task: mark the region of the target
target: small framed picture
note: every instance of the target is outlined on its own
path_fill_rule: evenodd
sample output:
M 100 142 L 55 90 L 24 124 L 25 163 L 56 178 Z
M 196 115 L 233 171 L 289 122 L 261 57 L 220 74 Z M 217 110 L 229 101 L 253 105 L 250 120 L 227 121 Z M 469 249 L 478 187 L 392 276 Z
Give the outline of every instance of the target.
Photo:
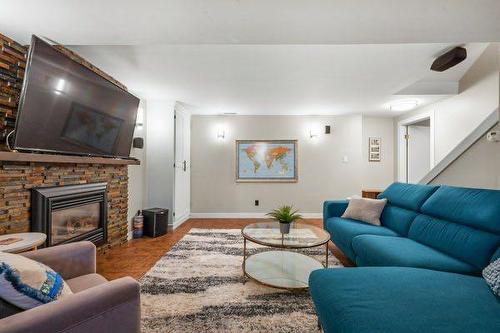
M 369 162 L 380 162 L 381 160 L 381 138 L 375 137 L 370 137 L 369 140 L 369 148 L 368 157 Z

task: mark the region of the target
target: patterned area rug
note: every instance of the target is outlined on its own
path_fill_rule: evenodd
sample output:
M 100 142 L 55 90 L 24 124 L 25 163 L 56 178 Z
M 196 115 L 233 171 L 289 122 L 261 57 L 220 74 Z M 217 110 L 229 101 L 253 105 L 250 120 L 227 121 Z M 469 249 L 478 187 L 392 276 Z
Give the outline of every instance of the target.
M 268 287 L 248 279 L 243 284 L 242 266 L 243 238 L 239 229 L 191 229 L 175 246 L 160 259 L 141 281 L 142 317 L 142 329 L 144 333 L 175 332 L 183 333 L 200 332 L 250 332 L 254 333 L 265 332 L 285 333 L 292 332 L 318 332 L 317 320 L 311 299 L 307 291 L 294 292 Z M 325 260 L 324 247 L 319 247 L 299 251 L 303 253 L 315 257 L 319 260 Z M 248 254 L 260 252 L 269 249 L 247 241 Z M 342 267 L 341 263 L 331 254 L 328 267 Z

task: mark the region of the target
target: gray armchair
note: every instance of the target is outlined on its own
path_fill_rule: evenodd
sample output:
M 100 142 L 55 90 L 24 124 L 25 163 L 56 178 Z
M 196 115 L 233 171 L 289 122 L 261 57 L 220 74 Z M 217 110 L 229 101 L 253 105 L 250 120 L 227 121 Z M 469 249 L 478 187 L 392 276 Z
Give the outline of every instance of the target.
M 86 332 L 113 333 L 135 333 L 140 332 L 140 291 L 138 282 L 129 277 L 108 281 L 96 272 L 96 247 L 90 242 L 78 242 L 25 253 L 23 255 L 32 259 L 46 264 L 62 275 L 74 293 L 61 300 L 52 302 L 35 308 L 17 313 L 0 320 L 0 333 L 32 333 L 49 332 L 82 333 Z

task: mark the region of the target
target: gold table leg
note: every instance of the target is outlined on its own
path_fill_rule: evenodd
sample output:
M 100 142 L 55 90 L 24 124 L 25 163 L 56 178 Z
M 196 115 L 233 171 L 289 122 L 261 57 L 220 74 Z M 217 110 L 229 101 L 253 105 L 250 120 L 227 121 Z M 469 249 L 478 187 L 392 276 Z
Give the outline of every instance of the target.
M 245 284 L 246 280 L 246 238 L 244 238 L 243 256 L 243 263 L 242 268 L 243 266 L 243 284 Z
M 329 252 L 328 247 L 328 243 L 326 243 L 326 262 L 325 267 L 328 268 L 328 263 L 329 255 L 328 250 Z

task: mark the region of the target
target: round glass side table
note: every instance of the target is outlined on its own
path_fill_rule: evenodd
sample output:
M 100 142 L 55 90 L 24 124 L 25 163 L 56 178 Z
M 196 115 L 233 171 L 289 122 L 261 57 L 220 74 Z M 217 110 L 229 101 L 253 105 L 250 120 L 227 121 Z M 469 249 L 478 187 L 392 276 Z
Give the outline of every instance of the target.
M 278 288 L 289 289 L 303 289 L 308 288 L 308 281 L 310 273 L 314 270 L 326 267 L 328 266 L 328 242 L 330 239 L 330 234 L 322 229 L 311 225 L 300 223 L 293 223 L 289 234 L 281 234 L 278 222 L 259 222 L 247 226 L 242 229 L 242 234 L 244 238 L 243 259 L 243 263 L 242 267 L 244 276 L 266 285 Z M 290 250 L 305 249 L 310 248 L 324 246 L 326 262 L 325 266 L 315 258 Z M 274 249 L 269 251 L 257 253 L 252 255 L 247 255 L 247 241 L 262 245 Z

